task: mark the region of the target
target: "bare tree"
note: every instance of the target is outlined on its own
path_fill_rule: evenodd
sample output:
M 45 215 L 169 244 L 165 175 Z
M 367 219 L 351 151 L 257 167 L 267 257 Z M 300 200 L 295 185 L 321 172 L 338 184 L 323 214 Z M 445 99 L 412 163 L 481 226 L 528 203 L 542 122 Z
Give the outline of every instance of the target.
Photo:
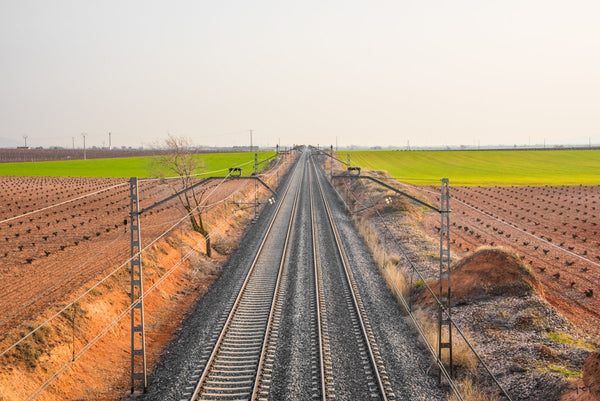
M 197 155 L 193 152 L 191 139 L 183 137 L 177 137 L 169 134 L 168 138 L 165 141 L 165 145 L 169 151 L 166 155 L 157 156 L 156 162 L 158 166 L 158 171 L 157 175 L 163 177 L 172 173 L 178 178 L 173 188 L 176 193 L 193 186 L 195 179 L 196 170 L 200 167 Z M 193 230 L 199 233 L 205 238 L 206 246 L 206 255 L 211 258 L 211 242 L 210 237 L 203 220 L 203 213 L 202 200 L 208 188 L 200 186 L 178 195 L 179 200 L 188 214 Z

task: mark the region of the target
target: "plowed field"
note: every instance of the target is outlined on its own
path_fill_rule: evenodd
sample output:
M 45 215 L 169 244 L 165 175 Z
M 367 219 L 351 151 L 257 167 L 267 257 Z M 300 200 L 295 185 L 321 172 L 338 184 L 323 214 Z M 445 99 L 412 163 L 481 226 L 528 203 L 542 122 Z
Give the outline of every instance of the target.
M 542 283 L 545 298 L 572 321 L 591 333 L 600 334 L 600 297 L 598 284 L 600 280 L 600 230 L 598 226 L 600 213 L 600 186 L 546 186 L 542 187 L 452 187 L 451 192 L 451 230 L 452 246 L 455 252 L 463 253 L 470 252 L 483 245 L 500 246 L 514 249 L 532 269 Z M 420 188 L 419 192 L 425 195 L 435 204 L 439 203 L 439 188 Z M 432 216 L 426 223 L 432 232 L 439 232 L 439 218 Z
M 126 262 L 130 256 L 128 227 L 123 220 L 128 219 L 130 205 L 129 184 L 126 180 L 104 178 L 10 177 L 0 177 L 0 342 L 26 321 L 39 321 L 70 300 L 78 289 L 91 280 L 96 280 Z M 161 234 L 186 214 L 175 199 L 142 215 L 141 222 L 142 243 L 146 244 Z M 170 187 L 155 180 L 140 181 L 140 209 L 170 195 L 172 191 Z M 207 185 L 206 205 L 224 199 L 240 187 L 239 182 L 216 181 Z M 65 201 L 81 198 L 71 202 Z M 216 191 L 210 189 L 218 187 Z

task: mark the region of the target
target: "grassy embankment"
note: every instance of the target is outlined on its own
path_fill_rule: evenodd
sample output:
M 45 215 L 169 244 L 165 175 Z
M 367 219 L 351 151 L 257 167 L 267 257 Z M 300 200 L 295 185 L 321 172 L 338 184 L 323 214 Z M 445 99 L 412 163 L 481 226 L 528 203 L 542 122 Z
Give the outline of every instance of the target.
M 350 154 L 352 165 L 373 170 L 386 170 L 392 176 L 399 180 L 417 185 L 431 185 L 443 177 L 449 178 L 451 185 L 481 186 L 538 185 L 600 185 L 600 150 L 550 150 L 548 151 L 381 151 L 364 151 L 338 152 L 337 157 L 346 162 L 346 155 Z
M 0 163 L 0 175 L 13 176 L 56 176 L 79 177 L 127 177 L 136 176 L 142 178 L 151 177 L 156 170 L 153 162 L 157 157 L 132 157 L 126 158 L 100 159 L 12 163 Z M 200 168 L 198 173 L 216 171 L 224 175 L 227 168 L 241 166 L 243 175 L 248 176 L 253 170 L 254 153 L 241 152 L 239 153 L 219 153 L 197 154 Z M 258 152 L 259 161 L 274 155 L 274 152 Z M 267 167 L 265 162 L 260 168 Z

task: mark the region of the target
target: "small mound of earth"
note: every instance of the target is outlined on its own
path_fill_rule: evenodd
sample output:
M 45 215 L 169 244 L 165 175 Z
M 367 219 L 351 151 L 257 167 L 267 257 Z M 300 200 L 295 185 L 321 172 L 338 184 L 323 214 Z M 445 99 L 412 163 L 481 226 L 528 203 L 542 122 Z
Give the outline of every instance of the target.
M 539 281 L 528 267 L 522 263 L 518 256 L 514 253 L 501 248 L 488 248 L 479 248 L 476 252 L 458 261 L 451 271 L 451 295 L 454 305 L 468 304 L 498 296 L 525 296 L 533 293 L 544 294 Z M 419 298 L 420 303 L 428 305 L 434 304 L 428 291 L 424 291 Z M 439 290 L 439 280 L 429 286 L 435 291 Z
M 583 372 L 583 380 L 586 386 L 594 385 L 596 387 L 595 392 L 600 393 L 600 352 L 597 352 L 590 355 L 586 361 L 584 365 Z
M 582 379 L 571 382 L 561 397 L 561 401 L 593 401 L 600 400 L 600 352 L 596 352 L 589 355 L 584 365 Z

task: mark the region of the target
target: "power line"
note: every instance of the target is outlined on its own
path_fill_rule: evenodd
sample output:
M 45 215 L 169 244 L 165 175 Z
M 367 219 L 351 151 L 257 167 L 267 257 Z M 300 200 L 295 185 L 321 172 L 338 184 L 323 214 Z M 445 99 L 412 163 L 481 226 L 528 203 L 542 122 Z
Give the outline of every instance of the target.
M 143 295 L 133 302 L 114 319 L 78 352 L 73 354 L 72 359 L 67 362 L 56 371 L 26 398 L 26 400 L 33 400 L 42 392 L 76 361 L 94 345 L 128 314 L 139 301 L 142 297 L 146 297 L 190 257 L 192 253 L 196 252 L 199 247 L 199 245 L 189 251 L 163 275 L 145 291 Z M 17 342 L 0 354 L 2 356 L 36 331 L 42 326 L 46 324 L 59 314 L 66 310 L 115 273 L 130 262 L 132 257 L 76 299 Z M 180 223 L 188 217 L 188 213 L 184 216 L 162 234 L 140 250 L 140 253 L 144 251 L 165 235 Z M 217 230 L 227 222 L 233 218 L 232 214 L 228 219 L 221 223 L 217 228 Z M 225 180 L 222 180 L 211 193 L 219 187 Z M 212 205 L 225 201 L 222 200 Z M 207 207 L 207 204 L 202 207 Z M 220 235 L 218 231 L 215 232 Z
M 38 300 L 61 283 L 71 276 L 76 272 L 94 259 L 108 248 L 112 246 L 115 242 L 122 238 L 125 234 L 123 233 L 103 247 L 103 248 L 73 269 L 57 281 L 36 296 L 30 299 L 24 304 L 1 321 L 0 322 L 0 326 L 26 308 Z
M 132 256 L 76 298 L 26 334 L 20 339 L 1 352 L 0 353 L 0 358 L 13 349 L 55 318 L 79 301 L 88 294 L 115 274 L 124 267 L 128 265 L 135 256 Z M 145 251 L 172 230 L 183 221 L 188 218 L 189 214 L 187 213 L 174 224 L 154 239 L 139 251 L 140 254 Z M 40 387 L 42 391 L 64 371 L 72 362 L 80 357 L 89 347 L 84 351 L 74 355 L 73 360 L 61 368 L 47 381 Z M 205 199 L 208 199 L 218 188 L 221 185 L 226 181 L 227 177 L 224 177 L 218 185 L 217 184 Z M 163 280 L 159 280 L 144 293 L 147 294 L 157 286 Z M 135 302 L 130 305 L 130 306 L 118 320 L 121 320 L 124 315 L 132 308 Z M 192 212 L 201 207 L 206 207 L 208 206 L 199 204 L 189 212 Z M 36 396 L 40 393 L 36 391 L 31 394 Z M 107 188 L 97 192 L 101 192 L 111 188 Z M 77 199 L 73 199 L 63 203 L 70 202 Z M 99 338 L 93 340 L 94 344 Z M 160 278 L 168 276 L 166 274 Z M 124 184 L 119 184 L 116 186 L 124 185 Z M 215 204 L 223 202 L 221 201 L 215 203 Z M 89 194 L 82 197 L 92 195 Z M 34 213 L 31 212 L 24 215 Z M 51 207 L 57 206 L 56 204 Z M 93 259 L 96 255 L 90 259 Z M 105 334 L 106 330 L 102 336 Z
M 525 234 L 547 244 L 552 247 L 556 248 L 564 252 L 582 260 L 600 268 L 600 264 L 568 250 L 526 231 L 521 229 L 514 225 L 508 222 L 500 220 L 489 213 L 485 211 L 477 209 L 470 205 L 455 198 L 453 200 L 479 213 L 491 218 L 496 221 L 500 223 L 508 226 L 518 231 L 523 234 Z M 425 189 L 421 189 L 422 191 L 430 193 L 435 194 L 435 192 Z M 421 190 L 416 187 L 411 186 L 417 190 Z
M 76 361 L 103 337 L 127 315 L 140 300 L 143 296 L 140 296 L 124 310 L 103 329 L 66 363 L 62 366 L 51 376 L 28 396 L 25 400 L 33 400 L 42 392 Z M 195 252 L 198 248 L 198 246 L 189 250 L 185 256 L 176 263 L 148 289 L 144 292 L 143 297 L 147 296 L 178 268 L 186 260 L 191 256 L 192 252 Z

